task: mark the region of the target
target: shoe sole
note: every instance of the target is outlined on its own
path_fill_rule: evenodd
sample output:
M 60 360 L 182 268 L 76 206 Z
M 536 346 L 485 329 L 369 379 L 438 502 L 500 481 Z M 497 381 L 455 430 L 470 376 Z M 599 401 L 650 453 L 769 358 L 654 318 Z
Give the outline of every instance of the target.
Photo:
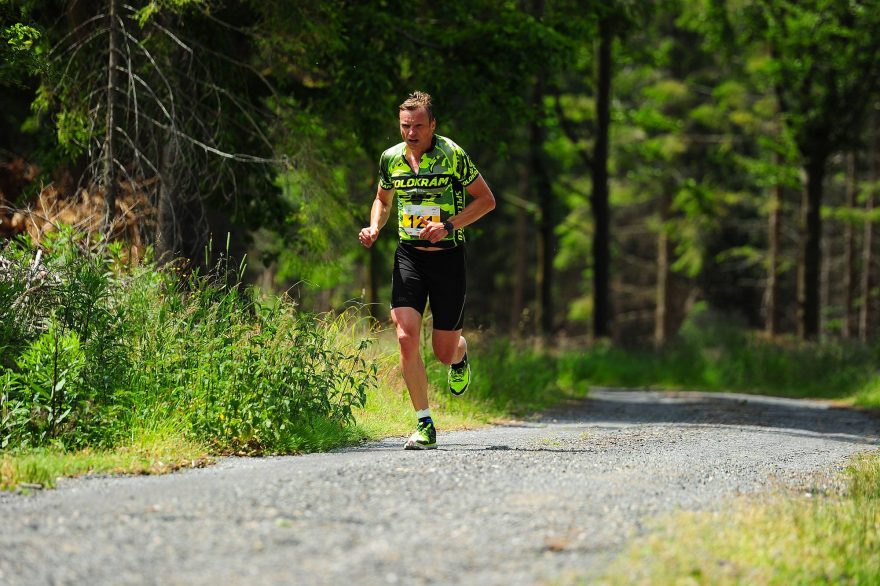
M 404 447 L 405 450 L 428 450 L 436 448 L 436 444 L 428 445 L 415 444 L 406 443 Z

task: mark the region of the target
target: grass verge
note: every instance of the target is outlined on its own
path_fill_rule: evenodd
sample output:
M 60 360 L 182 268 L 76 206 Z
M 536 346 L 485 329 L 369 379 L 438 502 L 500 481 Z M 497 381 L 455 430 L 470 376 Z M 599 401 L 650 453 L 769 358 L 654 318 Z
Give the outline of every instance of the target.
M 845 488 L 828 493 L 810 491 L 740 499 L 720 511 L 703 513 L 681 512 L 661 521 L 658 530 L 639 540 L 613 564 L 602 583 L 611 584 L 706 584 L 719 585 L 752 584 L 784 585 L 797 584 L 876 584 L 880 571 L 880 453 L 858 455 L 846 470 Z
M 872 375 L 871 351 L 865 349 L 849 352 L 842 345 L 770 347 L 769 343 L 744 332 L 708 327 L 687 332 L 676 347 L 659 352 L 638 352 L 600 345 L 582 349 L 548 350 L 532 343 L 516 344 L 508 340 L 468 333 L 474 370 L 472 388 L 461 398 L 453 398 L 446 389 L 446 368 L 432 357 L 427 338 L 423 350 L 428 370 L 432 411 L 440 432 L 477 427 L 495 421 L 527 416 L 571 398 L 586 397 L 590 385 L 740 390 L 794 396 L 823 396 L 876 409 L 880 404 L 880 383 Z M 150 446 L 155 433 L 135 427 L 118 448 L 77 450 L 44 448 L 34 451 L 7 451 L 1 485 L 8 488 L 17 484 L 51 484 L 50 476 L 114 472 L 143 473 L 175 469 L 168 462 L 200 462 L 215 454 L 297 453 L 327 450 L 367 440 L 408 435 L 414 426 L 412 406 L 397 367 L 397 348 L 393 330 L 367 332 L 366 321 L 342 317 L 323 319 L 325 337 L 330 346 L 350 355 L 366 335 L 375 341 L 363 351 L 363 360 L 375 370 L 376 381 L 363 406 L 354 405 L 350 422 L 318 417 L 290 423 L 283 436 L 267 453 L 246 444 L 217 441 L 216 436 L 194 434 L 189 423 L 194 416 L 186 410 L 201 407 L 197 404 L 175 403 L 176 407 L 140 408 L 139 413 L 154 413 L 157 420 L 153 427 L 164 425 L 173 431 L 165 433 L 166 450 L 179 445 L 179 453 L 155 457 L 142 446 Z M 778 368 L 771 378 L 772 368 L 754 368 L 762 362 L 776 363 Z M 219 422 L 224 411 L 217 412 Z M 176 372 L 167 366 L 166 373 Z
M 453 397 L 446 389 L 446 367 L 430 357 L 430 348 L 425 348 L 429 376 L 431 407 L 440 432 L 473 428 L 495 421 L 526 415 L 548 407 L 562 399 L 586 395 L 586 385 L 566 386 L 573 376 L 550 352 L 529 346 L 517 346 L 505 340 L 480 339 L 472 334 L 471 339 L 475 376 L 471 388 L 463 397 Z M 5 452 L 0 461 L 0 489 L 33 486 L 52 487 L 58 477 L 92 474 L 150 474 L 172 471 L 181 467 L 205 464 L 212 456 L 228 454 L 257 455 L 262 452 L 230 448 L 230 444 L 197 437 L 187 423 L 188 414 L 179 403 L 176 409 L 156 409 L 151 424 L 132 429 L 126 442 L 117 448 L 69 450 L 62 445 Z M 413 409 L 397 366 L 397 344 L 392 330 L 373 332 L 376 342 L 364 350 L 364 361 L 375 366 L 377 384 L 369 393 L 364 405 L 353 409 L 353 422 L 347 423 L 325 417 L 290 425 L 283 444 L 276 444 L 271 453 L 297 453 L 323 451 L 368 440 L 407 435 L 414 429 Z M 332 347 L 345 350 L 365 335 L 363 321 L 339 318 L 328 322 L 327 338 Z M 172 411 L 180 423 L 166 417 Z
M 53 488 L 59 478 L 89 475 L 124 474 L 161 474 L 187 467 L 201 467 L 211 462 L 206 446 L 185 438 L 184 434 L 150 431 L 144 431 L 133 443 L 110 450 L 99 450 L 88 448 L 71 452 L 59 447 L 48 447 L 0 454 L 0 490 Z

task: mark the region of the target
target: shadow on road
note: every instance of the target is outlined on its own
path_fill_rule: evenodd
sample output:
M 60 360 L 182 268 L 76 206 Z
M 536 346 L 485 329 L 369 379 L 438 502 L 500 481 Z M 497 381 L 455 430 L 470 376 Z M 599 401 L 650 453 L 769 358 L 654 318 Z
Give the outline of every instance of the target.
M 864 412 L 832 406 L 820 402 L 753 395 L 718 393 L 643 391 L 603 389 L 593 389 L 587 399 L 571 402 L 544 415 L 541 420 L 563 423 L 579 423 L 601 425 L 676 424 L 680 425 L 754 427 L 774 429 L 786 435 L 827 435 L 845 441 L 877 445 L 880 434 L 880 418 Z
M 758 429 L 783 436 L 804 438 L 821 436 L 835 441 L 874 447 L 880 445 L 880 417 L 867 412 L 833 406 L 824 402 L 741 394 L 668 391 L 656 391 L 599 388 L 592 389 L 588 398 L 571 401 L 532 420 L 497 424 L 496 429 L 556 427 L 560 424 L 578 427 L 587 433 L 591 429 L 615 430 L 629 427 L 670 426 L 707 429 L 725 427 Z M 551 438 L 545 438 L 546 444 L 507 445 L 482 436 L 470 438 L 467 434 L 476 432 L 455 432 L 451 437 L 441 426 L 438 430 L 444 433 L 444 441 L 438 445 L 438 451 L 593 452 L 595 448 L 581 442 L 568 442 L 556 446 Z M 357 451 L 401 451 L 403 438 L 387 438 L 381 441 L 339 450 L 344 452 Z

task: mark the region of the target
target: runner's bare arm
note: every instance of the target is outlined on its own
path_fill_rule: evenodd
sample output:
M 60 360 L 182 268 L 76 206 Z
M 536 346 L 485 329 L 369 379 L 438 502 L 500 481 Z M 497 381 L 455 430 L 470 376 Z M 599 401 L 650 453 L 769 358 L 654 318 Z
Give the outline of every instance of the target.
M 360 230 L 359 235 L 359 239 L 363 246 L 370 248 L 377 238 L 381 229 L 386 223 L 389 217 L 394 192 L 393 189 L 383 189 L 380 185 L 377 189 L 377 193 L 372 205 L 370 216 L 370 225 Z
M 471 224 L 495 208 L 495 198 L 490 188 L 481 175 L 465 188 L 473 199 L 459 214 L 448 218 L 455 229 L 461 228 Z M 445 237 L 447 233 L 441 222 L 429 222 L 420 234 L 420 238 L 435 242 Z

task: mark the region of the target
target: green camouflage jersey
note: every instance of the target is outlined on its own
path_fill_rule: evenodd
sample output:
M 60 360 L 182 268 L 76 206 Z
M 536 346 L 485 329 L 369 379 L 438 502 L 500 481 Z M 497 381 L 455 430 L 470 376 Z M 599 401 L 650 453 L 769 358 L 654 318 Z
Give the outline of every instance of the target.
M 398 229 L 400 241 L 419 246 L 432 246 L 444 248 L 452 248 L 464 242 L 464 230 L 458 229 L 435 244 L 419 239 L 419 232 L 428 221 L 441 222 L 461 212 L 465 205 L 465 187 L 475 181 L 479 173 L 464 150 L 448 138 L 434 134 L 431 148 L 421 156 L 418 173 L 414 173 L 404 156 L 406 144 L 402 142 L 384 151 L 380 159 L 379 186 L 384 189 L 394 189 L 398 204 Z

